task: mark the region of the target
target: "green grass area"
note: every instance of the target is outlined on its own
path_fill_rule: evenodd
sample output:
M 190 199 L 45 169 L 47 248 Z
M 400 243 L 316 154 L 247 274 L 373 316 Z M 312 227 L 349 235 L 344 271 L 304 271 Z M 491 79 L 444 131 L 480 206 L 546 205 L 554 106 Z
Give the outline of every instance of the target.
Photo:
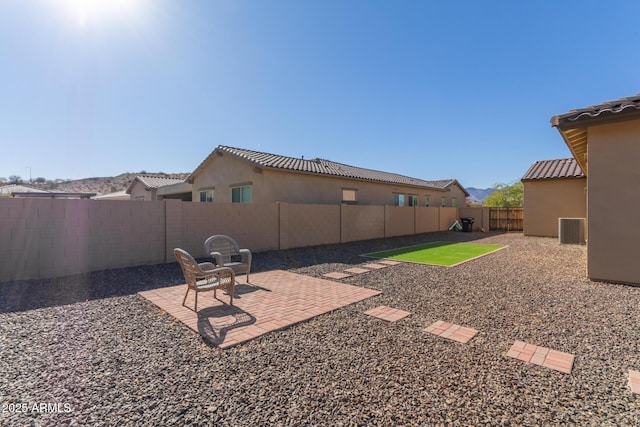
M 461 243 L 436 242 L 368 254 L 366 256 L 400 261 L 420 263 L 445 266 L 452 266 L 489 253 L 502 248 L 504 246 L 469 243 Z

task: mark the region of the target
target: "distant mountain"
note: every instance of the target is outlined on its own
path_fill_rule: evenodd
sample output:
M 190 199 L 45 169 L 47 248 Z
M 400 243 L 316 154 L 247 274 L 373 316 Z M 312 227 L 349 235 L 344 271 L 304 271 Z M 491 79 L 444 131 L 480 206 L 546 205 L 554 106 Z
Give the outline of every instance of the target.
M 480 189 L 472 187 L 465 187 L 469 194 L 470 194 L 469 199 L 472 202 L 481 203 L 495 190 L 492 188 Z
M 138 173 L 124 173 L 114 177 L 98 177 L 64 181 L 59 179 L 55 182 L 49 181 L 45 183 L 33 183 L 27 185 L 52 191 L 67 192 L 91 192 L 101 194 L 106 194 L 128 189 L 127 188 L 137 175 L 149 175 L 164 176 L 170 178 L 176 178 L 185 179 L 190 173 L 163 173 L 142 172 Z

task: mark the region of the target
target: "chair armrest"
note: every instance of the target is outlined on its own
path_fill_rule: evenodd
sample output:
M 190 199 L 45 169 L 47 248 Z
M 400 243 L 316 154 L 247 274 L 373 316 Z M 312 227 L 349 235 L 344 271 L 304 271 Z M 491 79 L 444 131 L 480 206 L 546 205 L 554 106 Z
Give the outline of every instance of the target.
M 248 249 L 240 249 L 239 253 L 241 257 L 241 260 L 242 262 L 250 265 L 251 264 L 252 256 L 251 251 Z
M 210 255 L 213 259 L 214 257 L 215 262 L 218 267 L 222 267 L 224 264 L 223 257 L 221 253 L 217 252 L 211 252 Z
M 213 263 L 209 262 L 206 262 L 202 263 L 198 263 L 198 267 L 205 273 L 208 274 L 215 269 L 216 269 L 216 267 Z
M 216 275 L 221 282 L 224 279 L 231 279 L 231 284 L 235 284 L 235 273 L 233 269 L 229 267 L 219 267 L 215 269 L 206 273 L 209 275 Z

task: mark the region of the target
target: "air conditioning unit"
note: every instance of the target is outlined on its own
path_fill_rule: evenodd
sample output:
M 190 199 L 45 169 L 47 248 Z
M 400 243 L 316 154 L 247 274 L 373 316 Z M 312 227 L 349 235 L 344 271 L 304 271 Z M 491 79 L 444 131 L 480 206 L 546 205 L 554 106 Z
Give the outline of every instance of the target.
M 585 218 L 559 218 L 559 244 L 585 244 Z

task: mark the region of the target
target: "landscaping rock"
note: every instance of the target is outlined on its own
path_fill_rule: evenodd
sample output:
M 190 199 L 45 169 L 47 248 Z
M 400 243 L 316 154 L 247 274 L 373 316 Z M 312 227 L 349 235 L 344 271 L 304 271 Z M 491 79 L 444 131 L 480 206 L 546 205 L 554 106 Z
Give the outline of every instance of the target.
M 382 294 L 224 351 L 209 345 L 181 323 L 136 295 L 136 291 L 180 284 L 183 280 L 177 264 L 127 268 L 57 279 L 0 284 L 0 358 L 4 364 L 0 380 L 0 397 L 7 410 L 0 413 L 0 425 L 214 425 L 218 426 L 325 425 L 640 425 L 640 397 L 629 392 L 628 369 L 639 370 L 640 288 L 589 281 L 586 277 L 586 247 L 559 245 L 556 239 L 524 237 L 520 234 L 436 233 L 422 235 L 254 254 L 254 271 L 281 268 L 320 278 L 323 274 L 360 266 L 370 261 L 359 254 L 439 240 L 500 244 L 507 248 L 452 268 L 414 264 L 402 264 L 345 278 L 342 282 L 379 290 Z M 576 355 L 572 374 L 565 374 L 504 356 L 516 339 Z M 439 338 L 422 330 L 439 319 L 480 331 L 467 345 Z M 412 312 L 410 316 L 392 324 L 362 314 L 380 304 Z M 50 403 L 47 411 L 33 411 L 34 404 Z M 28 411 L 15 412 L 15 404 L 27 404 Z

